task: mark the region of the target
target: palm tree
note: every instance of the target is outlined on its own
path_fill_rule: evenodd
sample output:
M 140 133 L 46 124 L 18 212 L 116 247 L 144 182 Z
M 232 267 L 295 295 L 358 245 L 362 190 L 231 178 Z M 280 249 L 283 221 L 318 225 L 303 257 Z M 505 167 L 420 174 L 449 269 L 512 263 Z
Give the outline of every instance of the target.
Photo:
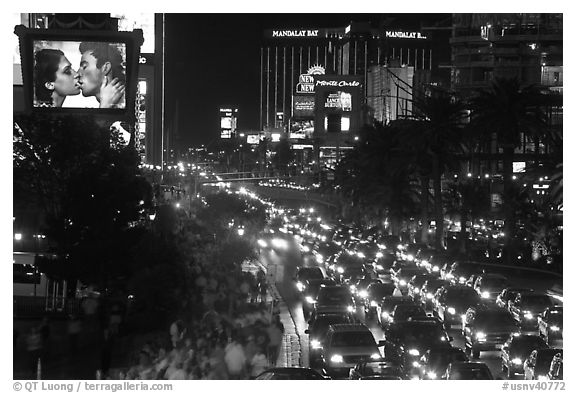
M 444 216 L 442 196 L 442 176 L 449 169 L 455 168 L 458 162 L 455 154 L 462 150 L 462 141 L 464 137 L 464 105 L 453 93 L 440 89 L 438 89 L 414 101 L 414 106 L 417 111 L 416 119 L 422 124 L 408 128 L 409 132 L 403 139 L 407 150 L 415 152 L 419 156 L 420 172 L 426 178 L 429 174 L 432 180 L 434 196 L 434 215 L 436 223 L 435 245 L 437 249 L 443 248 L 444 228 Z
M 487 89 L 478 91 L 471 101 L 471 122 L 479 134 L 481 140 L 487 141 L 496 136 L 498 144 L 502 149 L 503 171 L 503 183 L 504 187 L 503 202 L 506 209 L 505 216 L 505 231 L 509 245 L 515 234 L 515 224 L 516 218 L 515 211 L 511 208 L 513 196 L 513 168 L 514 150 L 521 145 L 523 135 L 533 138 L 538 138 L 544 135 L 545 129 L 544 113 L 541 106 L 543 102 L 542 95 L 535 86 L 522 87 L 518 79 L 504 79 L 496 78 Z

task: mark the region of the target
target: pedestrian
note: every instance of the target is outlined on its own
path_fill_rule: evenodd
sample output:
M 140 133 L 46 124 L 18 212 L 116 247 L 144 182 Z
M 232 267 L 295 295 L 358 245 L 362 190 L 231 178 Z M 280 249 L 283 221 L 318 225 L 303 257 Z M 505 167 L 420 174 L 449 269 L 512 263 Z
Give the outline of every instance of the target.
M 277 324 L 273 323 L 266 329 L 269 338 L 268 347 L 268 358 L 273 366 L 275 365 L 279 354 L 279 349 L 282 342 L 283 334 L 281 330 Z
M 231 342 L 226 346 L 224 359 L 226 364 L 226 366 L 230 379 L 244 379 L 245 374 L 246 370 L 246 357 L 244 351 L 242 347 L 235 337 Z
M 48 317 L 44 317 L 39 327 L 39 331 L 41 336 L 42 341 L 43 353 L 43 359 L 47 359 L 50 353 L 50 337 L 51 331 L 49 319 Z
M 257 347 L 257 350 L 250 363 L 251 368 L 250 375 L 253 379 L 263 372 L 268 368 L 268 360 L 261 347 Z
M 78 350 L 80 346 L 80 334 L 82 330 L 82 325 L 80 319 L 75 314 L 71 314 L 67 323 L 67 330 L 69 346 L 69 354 L 74 355 Z
M 30 331 L 27 337 L 26 344 L 28 354 L 29 358 L 30 368 L 33 373 L 35 373 L 37 369 L 37 365 L 42 356 L 42 339 L 41 334 L 38 328 L 34 327 Z
M 181 320 L 176 320 L 176 321 L 172 323 L 169 330 L 172 344 L 173 348 L 177 348 L 180 343 L 183 339 L 185 334 L 186 334 L 186 329 L 183 321 Z

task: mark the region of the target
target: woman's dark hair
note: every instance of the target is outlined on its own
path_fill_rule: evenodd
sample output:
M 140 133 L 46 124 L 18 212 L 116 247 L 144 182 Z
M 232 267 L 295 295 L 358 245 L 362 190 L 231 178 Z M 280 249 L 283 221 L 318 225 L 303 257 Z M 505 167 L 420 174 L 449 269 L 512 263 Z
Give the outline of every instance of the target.
M 35 53 L 34 78 L 34 82 L 36 98 L 40 102 L 47 102 L 52 103 L 52 90 L 46 88 L 45 84 L 48 82 L 54 82 L 56 79 L 56 73 L 60 63 L 61 57 L 65 55 L 61 50 L 53 49 L 42 49 Z

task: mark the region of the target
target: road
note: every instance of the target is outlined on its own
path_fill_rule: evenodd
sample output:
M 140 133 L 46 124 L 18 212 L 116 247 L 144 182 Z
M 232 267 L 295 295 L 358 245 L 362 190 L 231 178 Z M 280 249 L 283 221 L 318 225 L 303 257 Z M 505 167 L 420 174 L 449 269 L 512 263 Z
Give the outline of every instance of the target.
M 298 244 L 292 239 L 288 239 L 288 249 L 284 250 L 267 249 L 262 251 L 262 257 L 266 259 L 269 264 L 275 264 L 283 266 L 283 273 L 282 280 L 276 284 L 289 309 L 300 339 L 302 355 L 301 366 L 308 367 L 308 337 L 304 332 L 308 325 L 304 318 L 302 311 L 302 304 L 293 280 L 297 267 L 309 263 L 301 258 Z M 541 273 L 533 272 L 528 272 L 520 279 L 517 273 L 514 275 L 507 272 L 513 284 L 533 288 L 537 290 L 546 290 L 552 287 L 560 279 L 543 277 Z M 505 374 L 501 371 L 500 351 L 487 351 L 481 353 L 480 360 L 486 363 L 496 378 L 501 379 L 506 379 Z M 383 339 L 383 331 L 374 320 L 365 321 L 363 311 L 357 311 L 357 317 L 369 327 L 377 341 Z M 464 341 L 459 328 L 455 326 L 447 333 L 454 338 L 453 345 L 464 349 Z M 517 375 L 515 379 L 521 379 L 524 377 Z M 505 268 L 502 273 L 506 274 Z

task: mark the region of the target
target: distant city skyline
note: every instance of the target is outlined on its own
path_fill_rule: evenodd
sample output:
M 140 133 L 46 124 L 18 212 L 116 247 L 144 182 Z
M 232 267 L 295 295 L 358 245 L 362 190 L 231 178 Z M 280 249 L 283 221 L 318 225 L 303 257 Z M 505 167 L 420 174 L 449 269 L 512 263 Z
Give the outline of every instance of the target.
M 219 138 L 219 107 L 227 105 L 239 107 L 238 128 L 242 130 L 259 128 L 260 82 L 260 49 L 264 43 L 264 30 L 276 28 L 324 28 L 345 27 L 351 22 L 370 22 L 373 27 L 384 26 L 399 26 L 417 29 L 430 18 L 438 19 L 441 14 L 374 14 L 166 14 L 166 114 L 169 126 L 178 133 L 180 147 L 205 144 Z

